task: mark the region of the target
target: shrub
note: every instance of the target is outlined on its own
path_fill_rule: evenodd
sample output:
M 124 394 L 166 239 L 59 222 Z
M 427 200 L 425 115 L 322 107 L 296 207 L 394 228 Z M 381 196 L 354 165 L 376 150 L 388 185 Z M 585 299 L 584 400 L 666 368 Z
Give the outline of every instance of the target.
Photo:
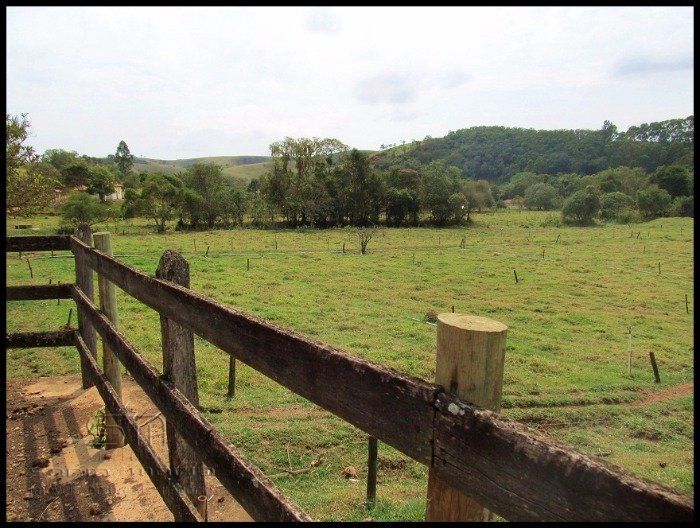
M 581 225 L 586 225 L 591 224 L 600 207 L 600 200 L 598 191 L 592 186 L 588 185 L 584 190 L 577 191 L 568 198 L 564 203 L 562 211 L 562 215 L 565 222 Z
M 554 209 L 557 192 L 553 186 L 545 183 L 535 183 L 525 191 L 524 200 L 525 206 L 530 209 L 543 210 L 549 210 Z
M 620 213 L 624 210 L 629 209 L 634 207 L 634 200 L 629 196 L 621 192 L 612 192 L 602 195 L 600 202 L 600 216 L 607 220 L 611 220 L 617 218 Z
M 671 216 L 688 217 L 694 217 L 694 196 L 683 196 L 681 197 L 677 197 L 673 202 L 671 208 Z
M 639 191 L 637 197 L 637 201 L 640 212 L 646 218 L 654 218 L 665 215 L 668 213 L 672 200 L 671 194 L 655 185 L 651 185 Z
M 62 226 L 69 228 L 75 228 L 84 223 L 90 225 L 97 223 L 109 218 L 111 211 L 94 197 L 87 193 L 78 191 L 78 192 L 71 193 L 62 207 Z
M 615 219 L 618 223 L 626 224 L 637 223 L 641 221 L 641 216 L 639 212 L 636 208 L 627 208 L 618 212 Z
M 690 175 L 688 170 L 684 167 L 675 165 L 669 166 L 661 166 L 651 175 L 650 180 L 651 183 L 666 191 L 673 197 L 684 196 L 690 194 Z

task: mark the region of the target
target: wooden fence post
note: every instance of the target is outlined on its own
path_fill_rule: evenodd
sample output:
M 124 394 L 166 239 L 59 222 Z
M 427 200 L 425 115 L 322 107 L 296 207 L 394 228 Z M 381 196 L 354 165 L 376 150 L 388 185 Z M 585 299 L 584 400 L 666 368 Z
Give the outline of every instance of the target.
M 76 284 L 89 300 L 94 303 L 93 273 L 85 261 L 77 255 L 75 255 Z M 97 333 L 90 323 L 86 315 L 82 313 L 82 310 L 77 309 L 79 331 L 88 349 L 93 356 L 96 357 L 97 345 Z M 83 389 L 87 389 L 93 386 L 94 384 L 88 373 L 90 372 L 88 365 L 81 358 L 81 365 L 82 385 Z M 93 246 L 92 239 L 92 234 L 90 228 L 87 224 L 80 225 L 80 240 L 89 246 Z
M 367 498 L 366 505 L 368 509 L 374 508 L 376 501 L 377 466 L 378 442 L 376 438 L 372 436 L 368 436 L 368 465 L 367 488 Z
M 463 400 L 493 411 L 500 411 L 507 327 L 502 323 L 483 317 L 451 313 L 438 314 L 437 334 L 436 383 L 444 387 L 446 391 L 457 396 Z M 431 469 L 429 473 L 428 481 L 426 521 L 477 521 L 492 520 L 493 514 L 470 497 L 450 487 L 438 478 Z
M 194 350 L 194 336 L 192 331 L 160 315 L 163 357 L 163 378 L 168 381 L 186 397 L 194 406 L 199 407 Z M 199 506 L 198 498 L 206 494 L 202 462 L 193 449 L 181 438 L 177 435 L 176 430 L 171 423 L 166 423 L 166 432 L 171 472 L 181 485 L 194 504 Z M 156 277 L 189 288 L 190 284 L 189 265 L 182 255 L 172 250 L 167 250 L 162 254 L 156 273 Z M 204 512 L 199 512 L 204 518 Z
M 115 285 L 102 276 L 98 274 L 99 308 L 114 325 L 118 327 L 118 318 Z M 103 340 L 103 372 L 116 393 L 117 397 L 121 400 L 122 393 L 121 386 L 121 373 L 119 361 L 107 344 Z M 115 419 L 107 413 L 106 418 L 106 447 L 110 449 L 124 446 L 125 440 L 123 432 Z M 106 232 L 93 234 L 95 248 L 108 255 L 112 256 L 110 233 Z
M 227 397 L 231 398 L 235 396 L 235 384 L 236 362 L 234 355 L 229 355 L 229 371 L 228 386 Z

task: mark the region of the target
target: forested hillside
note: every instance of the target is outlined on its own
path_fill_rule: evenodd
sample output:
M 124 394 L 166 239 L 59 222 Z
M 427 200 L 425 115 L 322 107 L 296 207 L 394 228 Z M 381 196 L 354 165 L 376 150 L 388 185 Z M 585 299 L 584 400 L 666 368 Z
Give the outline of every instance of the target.
M 503 183 L 519 172 L 531 172 L 541 174 L 574 173 L 588 175 L 607 169 L 621 166 L 640 167 L 649 173 L 661 166 L 677 164 L 691 167 L 693 163 L 693 147 L 694 117 L 690 116 L 684 119 L 675 119 L 630 127 L 626 132 L 619 132 L 614 124 L 606 121 L 600 130 L 542 130 L 488 126 L 475 127 L 454 131 L 441 138 L 430 138 L 377 152 L 371 158 L 371 163 L 378 168 L 385 169 L 397 167 L 419 169 L 433 161 L 441 160 L 460 169 L 464 178 L 487 180 L 492 183 Z

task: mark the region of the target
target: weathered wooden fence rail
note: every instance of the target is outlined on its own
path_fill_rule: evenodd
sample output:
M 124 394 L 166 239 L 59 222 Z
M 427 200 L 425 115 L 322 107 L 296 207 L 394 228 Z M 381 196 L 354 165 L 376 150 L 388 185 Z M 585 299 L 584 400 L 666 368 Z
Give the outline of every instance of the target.
M 689 521 L 695 516 L 692 498 L 637 477 L 607 463 L 590 458 L 521 425 L 451 396 L 440 386 L 346 354 L 338 350 L 229 307 L 183 287 L 161 279 L 151 277 L 95 249 L 76 237 L 13 237 L 8 239 L 7 250 L 20 251 L 70 248 L 76 259 L 138 300 L 255 369 L 385 443 L 429 467 L 444 482 L 475 499 L 490 510 L 510 520 L 644 520 Z M 177 389 L 172 387 L 127 341 L 78 284 L 70 288 L 84 324 L 97 331 L 164 415 L 253 518 L 272 520 L 306 520 L 310 519 L 282 494 L 260 471 L 245 460 Z M 74 338 L 87 372 L 106 401 L 112 397 L 107 381 L 95 373 L 96 365 L 88 356 L 95 353 L 80 338 Z M 182 489 L 160 475 L 157 486 L 172 509 L 178 507 Z M 125 434 L 130 445 L 143 443 L 125 421 Z M 26 333 L 24 338 L 8 337 L 8 343 L 27 343 Z M 141 463 L 154 465 L 146 452 Z M 24 290 L 21 298 L 31 299 L 31 290 Z

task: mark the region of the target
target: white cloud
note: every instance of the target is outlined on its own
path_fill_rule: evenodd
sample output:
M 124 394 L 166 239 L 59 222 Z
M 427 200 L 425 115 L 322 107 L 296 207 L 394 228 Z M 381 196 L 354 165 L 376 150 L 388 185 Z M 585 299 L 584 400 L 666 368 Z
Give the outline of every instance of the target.
M 94 155 L 113 153 L 120 138 L 126 140 L 132 150 L 148 157 L 179 158 L 203 155 L 266 154 L 268 144 L 288 135 L 331 136 L 358 148 L 377 148 L 379 144 L 439 135 L 461 127 L 495 124 L 547 128 L 598 128 L 606 118 L 620 126 L 692 114 L 693 102 L 692 79 L 693 41 L 692 8 L 577 7 L 499 8 L 266 8 L 8 7 L 7 12 L 7 110 L 11 113 L 29 112 L 35 134 L 34 145 L 39 152 L 56 146 Z

